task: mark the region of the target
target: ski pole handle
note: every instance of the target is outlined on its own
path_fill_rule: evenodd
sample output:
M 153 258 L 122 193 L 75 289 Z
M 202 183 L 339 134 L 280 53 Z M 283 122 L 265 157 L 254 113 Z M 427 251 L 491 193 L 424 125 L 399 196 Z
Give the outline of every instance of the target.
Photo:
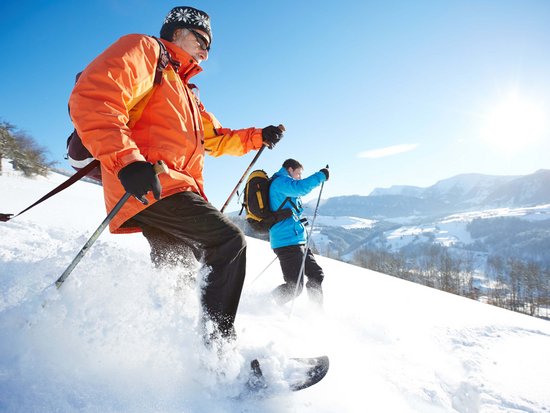
M 103 231 L 109 224 L 112 219 L 132 195 L 130 193 L 126 192 L 117 203 L 92 235 L 60 277 L 56 280 L 55 284 L 58 290 L 62 286 L 67 277 L 69 276 L 76 266 L 87 252 Z M 154 170 L 157 175 L 164 173 L 168 173 L 168 169 L 164 161 L 159 161 L 153 165 Z
M 170 172 L 167 166 L 164 161 L 161 160 L 152 165 L 156 175 L 159 175 Z
M 263 151 L 266 147 L 266 146 L 267 145 L 263 144 L 245 171 L 235 187 L 224 204 L 220 210 L 223 213 L 230 201 L 237 191 L 240 185 L 243 181 Z M 286 131 L 285 126 L 281 124 L 277 127 L 282 131 L 280 132 L 284 132 Z

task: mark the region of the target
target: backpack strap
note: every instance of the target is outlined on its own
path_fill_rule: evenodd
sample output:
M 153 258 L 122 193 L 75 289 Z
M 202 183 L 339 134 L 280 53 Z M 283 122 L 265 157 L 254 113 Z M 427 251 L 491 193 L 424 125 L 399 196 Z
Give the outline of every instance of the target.
M 296 205 L 290 197 L 286 197 L 277 210 L 273 211 L 274 221 L 271 225 L 273 225 L 279 222 L 290 218 L 294 215 L 292 210 L 294 209 L 296 211 L 296 215 L 299 215 L 299 211 Z M 307 226 L 307 218 L 303 218 L 299 220 Z M 282 209 L 287 202 L 291 205 L 291 208 Z
M 159 45 L 160 49 L 154 80 L 155 85 L 161 84 L 163 71 L 169 66 L 167 65 L 171 65 L 177 73 L 180 66 L 180 62 L 172 58 L 166 47 L 162 41 L 154 36 L 150 36 L 156 40 Z
M 94 160 L 83 168 L 79 170 L 65 181 L 55 188 L 31 205 L 20 212 L 14 216 L 11 214 L 0 214 L 0 221 L 6 222 L 22 214 L 37 205 L 70 186 L 82 178 L 90 172 L 96 167 L 100 165 L 98 160 Z
M 284 205 L 284 204 L 288 202 L 291 206 L 295 210 L 297 214 L 299 214 L 299 210 L 297 206 L 292 200 L 290 197 L 286 197 L 279 207 L 276 211 L 280 211 Z
M 287 196 L 280 205 L 273 213 L 274 218 L 274 222 L 269 226 L 272 226 L 277 223 L 287 219 L 293 216 L 292 208 L 296 213 L 296 215 L 299 215 L 299 210 L 296 204 L 292 201 L 291 197 Z M 288 209 L 283 209 L 283 206 L 288 202 L 292 207 Z M 276 177 L 271 179 L 271 183 L 280 176 L 276 176 Z M 301 223 L 306 218 L 302 218 Z
M 292 201 L 291 197 L 287 196 L 280 205 L 275 212 L 277 212 L 281 211 L 286 202 L 290 203 L 291 207 L 295 210 L 297 214 L 299 214 L 299 210 L 296 204 Z M 272 182 L 280 176 L 278 175 L 276 176 L 270 180 L 270 186 Z
M 99 166 L 99 161 L 94 159 L 91 163 L 80 169 L 68 179 L 28 207 L 22 211 L 15 215 L 11 214 L 0 214 L 0 222 L 5 222 L 16 217 L 65 189 L 91 172 L 95 167 Z M 154 36 L 149 36 L 156 40 L 159 45 L 160 49 L 154 80 L 154 85 L 158 85 L 161 84 L 163 71 L 171 64 L 173 68 L 177 72 L 181 63 L 172 58 L 166 47 L 162 42 L 162 41 Z M 82 72 L 79 72 L 76 76 L 76 83 Z M 70 108 L 69 110 L 69 117 L 70 115 Z

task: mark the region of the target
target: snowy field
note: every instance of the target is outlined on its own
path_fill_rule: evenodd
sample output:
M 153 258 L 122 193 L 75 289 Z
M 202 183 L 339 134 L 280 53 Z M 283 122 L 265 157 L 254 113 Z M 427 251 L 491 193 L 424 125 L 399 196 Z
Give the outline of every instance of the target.
M 467 225 L 475 219 L 488 219 L 514 217 L 533 222 L 550 219 L 550 204 L 545 204 L 533 207 L 507 208 L 499 208 L 469 212 L 450 215 L 439 220 L 434 223 L 418 225 L 404 225 L 395 230 L 387 231 L 386 236 L 392 248 L 396 250 L 415 241 L 421 241 L 428 242 L 433 237 L 436 242 L 444 246 L 448 247 L 458 243 L 465 244 L 474 242 L 467 229 Z
M 249 413 L 422 412 L 550 412 L 550 323 L 466 299 L 322 257 L 318 259 L 325 272 L 325 314 L 314 313 L 304 294 L 297 299 L 290 316 L 291 305 L 280 309 L 270 302 L 269 293 L 282 279 L 277 262 L 258 277 L 274 256 L 266 242 L 249 238 L 248 273 L 237 320 L 238 346 L 224 351 L 222 358 L 204 349 L 196 333 L 199 287 L 175 271 L 153 270 L 149 262 L 147 244 L 140 234 L 120 235 L 103 234 L 59 291 L 48 287 L 63 271 L 105 216 L 100 187 L 81 182 L 9 223 L 0 223 L 0 412 L 108 412 Z M 327 353 L 331 360 L 331 368 L 323 382 L 298 393 L 283 392 L 272 398 L 236 400 L 249 359 L 259 357 L 275 388 L 284 388 L 285 357 L 313 356 Z M 25 179 L 10 170 L 0 177 L 1 198 L 0 213 L 16 213 L 66 178 L 54 173 L 48 178 Z
M 377 221 L 369 219 L 356 217 L 330 216 L 317 215 L 315 223 L 321 226 L 332 226 L 341 227 L 347 229 L 352 229 L 369 228 L 373 226 Z

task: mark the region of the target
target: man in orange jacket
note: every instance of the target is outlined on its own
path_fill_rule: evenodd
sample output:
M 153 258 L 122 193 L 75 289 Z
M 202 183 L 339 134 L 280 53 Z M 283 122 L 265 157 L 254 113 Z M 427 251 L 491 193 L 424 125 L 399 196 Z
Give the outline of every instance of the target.
M 245 275 L 246 259 L 246 241 L 241 231 L 219 211 L 208 202 L 203 189 L 203 173 L 204 155 L 242 155 L 266 145 L 271 149 L 282 137 L 282 131 L 274 126 L 233 130 L 223 128 L 214 116 L 206 111 L 188 80 L 201 71 L 200 63 L 208 58 L 212 37 L 209 15 L 192 7 L 174 7 L 167 16 L 161 29 L 160 40 L 147 36 L 134 34 L 122 37 L 92 61 L 79 77 L 69 100 L 71 117 L 82 142 L 94 157 L 100 161 L 106 207 L 109 212 L 126 191 L 134 195 L 111 221 L 110 230 L 114 233 L 142 232 L 150 243 L 152 260 L 156 264 L 166 263 L 169 256 L 177 255 L 189 247 L 210 269 L 202 295 L 204 339 L 235 337 L 234 322 Z M 170 172 L 157 177 L 151 165 L 162 159 Z M 169 53 L 165 70 L 157 65 L 163 45 Z M 162 80 L 154 81 L 157 70 L 162 70 Z

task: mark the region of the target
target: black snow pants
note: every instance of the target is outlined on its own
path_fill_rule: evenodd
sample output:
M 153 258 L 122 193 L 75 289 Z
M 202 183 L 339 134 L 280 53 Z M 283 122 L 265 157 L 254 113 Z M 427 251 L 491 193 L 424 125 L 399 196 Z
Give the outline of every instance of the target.
M 274 249 L 273 250 L 278 257 L 283 274 L 283 278 L 285 283 L 277 287 L 273 292 L 273 296 L 276 302 L 281 305 L 293 299 L 296 289 L 305 251 L 305 245 L 293 245 Z M 317 263 L 311 250 L 308 247 L 305 263 L 304 274 L 308 279 L 306 286 L 309 298 L 316 304 L 322 306 L 323 300 L 322 283 L 324 278 L 324 274 L 322 268 Z M 300 283 L 298 287 L 298 294 L 302 293 L 304 277 L 301 277 Z
M 246 240 L 242 231 L 218 210 L 204 199 L 201 195 L 188 191 L 169 196 L 155 203 L 132 218 L 130 223 L 140 226 L 151 247 L 151 257 L 154 264 L 161 265 L 167 261 L 172 264 L 177 263 L 180 257 L 192 251 L 198 259 L 202 258 L 203 262 L 210 270 L 206 278 L 206 284 L 202 292 L 203 322 L 209 319 L 213 321 L 222 337 L 231 337 L 235 334 L 234 323 L 244 281 L 246 268 Z

